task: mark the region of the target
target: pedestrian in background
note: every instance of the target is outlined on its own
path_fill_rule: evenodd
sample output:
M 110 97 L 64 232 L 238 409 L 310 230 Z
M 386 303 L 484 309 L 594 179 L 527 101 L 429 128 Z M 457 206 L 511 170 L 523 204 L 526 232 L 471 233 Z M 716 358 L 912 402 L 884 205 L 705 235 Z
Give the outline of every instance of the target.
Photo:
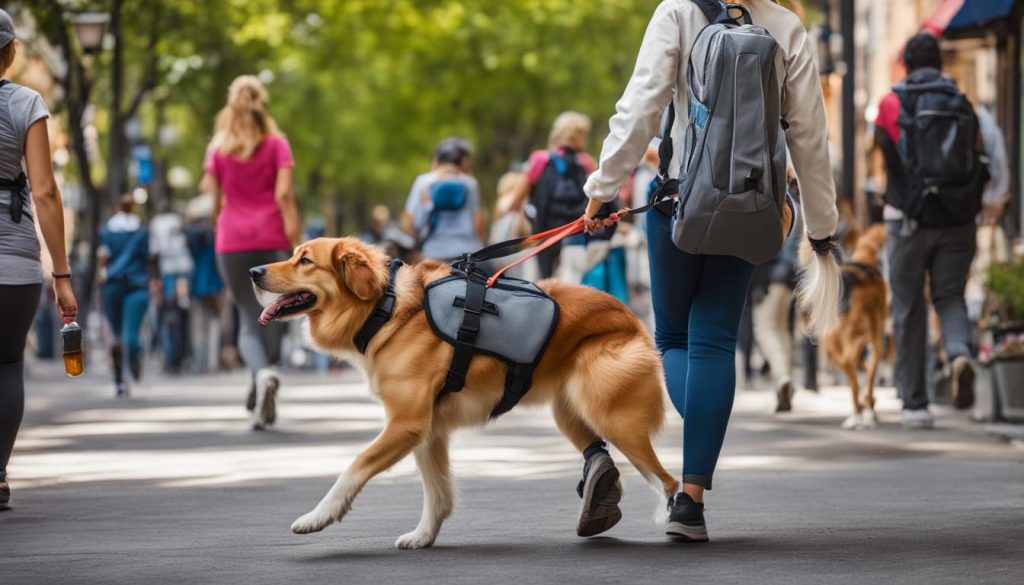
M 439 143 L 435 150 L 432 161 L 432 169 L 416 178 L 408 195 L 403 216 L 403 229 L 417 239 L 421 257 L 443 261 L 476 251 L 483 246 L 484 234 L 484 214 L 481 207 L 479 183 L 472 173 L 472 147 L 468 141 L 458 138 L 448 138 Z
M 516 203 L 529 201 L 534 209 L 534 232 L 540 232 L 562 226 L 579 218 L 588 203 L 582 187 L 596 166 L 594 160 L 585 150 L 589 142 L 592 121 L 585 114 L 569 111 L 556 117 L 548 138 L 548 149 L 533 151 L 526 164 L 527 183 L 521 185 L 516 197 Z M 580 284 L 584 275 L 606 257 L 613 229 L 600 234 L 576 234 L 536 255 L 542 279 L 557 275 L 564 282 Z
M 211 222 L 212 194 L 205 194 L 191 200 L 186 209 L 185 235 L 193 266 L 190 283 L 189 326 L 191 370 L 196 373 L 215 371 L 219 368 L 222 341 L 224 337 L 226 314 L 224 298 L 224 282 L 217 269 L 214 236 Z
M 987 171 L 982 163 L 979 126 L 973 109 L 952 80 L 942 75 L 942 56 L 938 39 L 923 32 L 909 39 L 902 55 L 908 76 L 880 101 L 874 139 L 883 152 L 887 174 L 885 214 L 895 348 L 895 381 L 903 406 L 903 422 L 908 428 L 925 429 L 933 427 L 926 382 L 928 312 L 925 294 L 925 281 L 941 324 L 943 342 L 950 364 L 949 373 L 954 405 L 967 409 L 974 401 L 974 371 L 970 361 L 976 353 L 974 330 L 969 320 L 964 296 L 967 277 L 976 251 L 976 215 L 980 209 Z
M 690 540 L 708 540 L 703 505 L 705 490 L 711 489 L 714 472 L 723 443 L 735 393 L 735 357 L 738 325 L 755 265 L 734 256 L 690 254 L 678 248 L 673 239 L 673 218 L 656 210 L 646 214 L 656 341 L 663 358 L 668 391 L 675 407 L 685 420 L 683 443 L 683 482 L 681 490 L 670 502 L 670 521 L 666 531 Z M 599 229 L 613 220 L 594 220 L 603 203 L 613 200 L 623 182 L 636 167 L 658 129 L 663 111 L 671 102 L 679 115 L 670 136 L 681 140 L 688 126 L 687 73 L 691 46 L 710 21 L 695 1 L 665 1 L 658 7 L 648 27 L 633 74 L 609 124 L 611 132 L 604 143 L 598 168 L 584 187 L 591 200 L 585 212 L 588 232 Z M 815 247 L 824 259 L 837 223 L 836 199 L 827 146 L 827 123 L 812 42 L 797 15 L 769 0 L 746 0 L 743 4 L 757 26 L 765 28 L 776 41 L 787 70 L 781 82 L 781 118 L 789 123 L 784 137 L 803 190 L 806 229 Z M 614 467 L 593 458 L 610 459 L 599 442 L 590 451 L 584 470 L 584 482 L 601 482 L 592 469 L 607 470 Z M 836 299 L 822 298 L 821 307 L 828 307 Z M 603 501 L 593 501 L 590 506 L 603 506 Z
M 500 178 L 497 187 L 498 195 L 488 243 L 493 244 L 530 235 L 532 230 L 525 208 L 525 198 L 517 197 L 527 180 L 525 174 L 518 172 L 507 172 Z M 540 279 L 539 268 L 536 257 L 532 257 L 506 272 L 507 276 L 533 281 Z M 519 260 L 528 251 L 524 251 L 506 258 L 500 259 L 494 269 L 498 269 Z
M 776 397 L 775 412 L 788 412 L 792 410 L 792 400 L 795 390 L 792 378 L 794 345 L 793 332 L 793 313 L 799 256 L 800 236 L 803 231 L 798 206 L 794 214 L 797 222 L 782 249 L 775 259 L 757 267 L 753 278 L 752 293 L 753 304 L 752 315 L 753 336 L 761 353 L 768 365 Z M 789 191 L 796 205 L 799 201 L 799 186 L 790 167 Z
M 3 334 L 0 338 L 0 511 L 10 506 L 11 492 L 6 471 L 24 412 L 24 352 L 28 333 L 40 300 L 43 279 L 40 261 L 40 248 L 35 226 L 37 222 L 53 263 L 53 287 L 63 322 L 70 323 L 77 318 L 77 303 L 71 287 L 71 276 L 66 252 L 61 194 L 54 178 L 46 121 L 49 111 L 38 92 L 3 79 L 0 83 L 0 175 L 0 321 L 3 325 Z M 0 77 L 6 74 L 12 63 L 17 49 L 13 23 L 7 11 L 0 10 Z
M 149 250 L 149 232 L 139 216 L 134 213 L 134 202 L 131 194 L 125 194 L 118 202 L 115 212 L 101 228 L 98 252 L 98 265 L 102 287 L 104 313 L 111 333 L 110 353 L 116 396 L 127 397 L 130 389 L 124 379 L 125 360 L 135 382 L 141 379 L 143 364 L 143 348 L 140 336 L 140 329 L 149 304 L 151 290 L 159 291 L 158 275 Z
M 376 245 L 381 246 L 385 253 L 394 258 L 399 258 L 405 261 L 410 261 L 416 245 L 414 238 L 400 228 L 391 218 L 391 211 L 386 205 L 375 205 L 371 212 L 370 223 L 360 237 L 365 242 Z
M 252 268 L 287 259 L 301 238 L 301 224 L 294 191 L 294 162 L 289 143 L 279 130 L 267 107 L 269 96 L 262 83 L 255 76 L 247 75 L 235 79 L 229 87 L 227 103 L 217 117 L 214 135 L 208 151 L 203 182 L 215 195 L 213 217 L 217 263 L 238 308 L 240 321 L 239 350 L 251 376 L 246 406 L 253 414 L 253 428 L 261 429 L 273 424 L 276 418 L 276 394 L 281 384 L 275 367 L 280 363 L 282 340 L 288 325 L 275 322 L 262 327 L 258 321 L 262 309 L 253 292 L 250 274 Z
M 188 352 L 189 326 L 190 283 L 194 266 L 184 228 L 182 217 L 171 209 L 170 201 L 164 199 L 159 204 L 160 212 L 149 221 L 150 253 L 156 259 L 160 277 L 159 298 L 158 335 L 165 372 L 178 372 Z

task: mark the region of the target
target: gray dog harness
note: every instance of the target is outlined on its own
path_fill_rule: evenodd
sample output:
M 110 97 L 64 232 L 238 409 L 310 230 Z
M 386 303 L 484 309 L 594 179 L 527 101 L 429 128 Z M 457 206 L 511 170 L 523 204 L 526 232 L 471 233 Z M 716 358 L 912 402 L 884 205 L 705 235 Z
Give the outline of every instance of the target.
M 474 269 L 472 264 L 461 261 L 454 264 L 450 276 L 438 280 L 425 287 L 424 306 L 428 320 L 435 333 L 455 348 L 441 396 L 462 390 L 473 356 L 477 354 L 489 355 L 506 362 L 507 370 L 503 397 L 491 412 L 492 419 L 511 410 L 530 389 L 534 369 L 541 359 L 557 325 L 558 317 L 558 304 L 534 284 L 523 280 L 501 277 L 488 288 L 486 275 Z
M 510 411 L 531 388 L 533 371 L 542 358 L 557 325 L 559 312 L 557 303 L 532 282 L 502 276 L 488 288 L 486 275 L 473 268 L 472 262 L 463 261 L 454 262 L 451 275 L 432 282 L 425 289 L 423 302 L 428 321 L 434 332 L 455 349 L 438 401 L 448 394 L 463 390 L 473 356 L 477 354 L 489 355 L 505 362 L 507 366 L 504 394 L 491 413 L 491 419 Z M 354 339 L 357 350 L 364 354 L 371 339 L 391 317 L 395 304 L 395 279 L 402 262 L 392 259 L 389 268 L 389 280 L 384 294 Z

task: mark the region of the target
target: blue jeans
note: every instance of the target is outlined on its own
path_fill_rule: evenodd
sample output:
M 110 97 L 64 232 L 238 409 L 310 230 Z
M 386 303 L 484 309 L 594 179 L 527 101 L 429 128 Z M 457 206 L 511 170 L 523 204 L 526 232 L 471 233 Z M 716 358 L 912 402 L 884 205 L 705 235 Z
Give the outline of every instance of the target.
M 651 275 L 652 304 L 655 320 L 655 340 L 663 360 L 668 391 L 673 404 L 684 420 L 683 445 L 683 481 L 711 489 L 712 477 L 722 447 L 735 393 L 735 359 L 737 332 L 755 266 L 736 257 L 688 254 L 676 247 L 671 237 L 672 219 L 653 209 L 647 214 L 648 241 Z
M 129 284 L 117 282 L 108 282 L 103 286 L 104 304 L 104 311 L 116 340 L 125 346 L 129 363 L 134 363 L 141 358 L 142 348 L 139 332 L 149 301 L 149 291 L 144 286 L 140 288 Z

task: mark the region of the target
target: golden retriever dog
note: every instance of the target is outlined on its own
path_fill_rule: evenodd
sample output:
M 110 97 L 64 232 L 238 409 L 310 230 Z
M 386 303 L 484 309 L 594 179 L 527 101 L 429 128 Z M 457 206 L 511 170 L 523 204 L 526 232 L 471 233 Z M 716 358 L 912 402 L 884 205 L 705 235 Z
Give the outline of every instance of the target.
M 883 357 L 883 344 L 887 314 L 887 286 L 884 278 L 878 269 L 880 253 L 885 243 L 886 235 L 884 224 L 876 224 L 863 233 L 857 240 L 850 261 L 840 264 L 847 299 L 846 310 L 842 312 L 837 327 L 823 339 L 830 361 L 843 372 L 851 389 L 854 412 L 841 425 L 847 429 L 860 429 L 874 426 L 877 421 L 874 396 L 875 379 L 880 361 Z M 865 393 L 862 401 L 857 374 L 858 370 L 864 366 L 866 349 L 870 349 L 866 370 Z
M 397 548 L 412 549 L 430 547 L 453 508 L 453 489 L 449 466 L 449 436 L 455 428 L 485 425 L 503 393 L 507 365 L 494 358 L 478 354 L 472 360 L 464 390 L 438 398 L 454 349 L 431 331 L 422 305 L 425 286 L 451 273 L 449 266 L 431 261 L 400 268 L 396 278 L 396 304 L 391 318 L 370 342 L 364 355 L 356 350 L 353 339 L 386 290 L 389 258 L 380 250 L 352 238 L 314 240 L 298 247 L 291 259 L 252 270 L 256 294 L 265 308 L 263 321 L 308 315 L 312 340 L 318 347 L 364 368 L 371 390 L 384 405 L 386 424 L 379 436 L 355 458 L 313 510 L 294 521 L 292 531 L 302 534 L 319 531 L 344 517 L 367 482 L 411 453 L 415 456 L 425 493 L 422 517 L 414 531 L 397 538 Z M 557 427 L 579 451 L 602 437 L 620 450 L 662 497 L 661 507 L 680 485 L 660 464 L 650 441 L 665 418 L 663 366 L 652 340 L 639 320 L 613 297 L 590 288 L 545 281 L 539 286 L 559 304 L 560 314 L 555 333 L 535 371 L 532 386 L 521 404 L 551 404 Z

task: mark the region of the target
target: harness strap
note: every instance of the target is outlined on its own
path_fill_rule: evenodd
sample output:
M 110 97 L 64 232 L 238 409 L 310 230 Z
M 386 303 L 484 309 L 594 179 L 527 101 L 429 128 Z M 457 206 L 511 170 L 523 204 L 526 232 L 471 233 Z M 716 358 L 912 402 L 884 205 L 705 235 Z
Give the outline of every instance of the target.
M 872 277 L 882 278 L 881 271 L 875 266 L 859 262 L 850 261 L 841 263 L 841 267 L 849 267 L 865 273 Z
M 458 331 L 452 359 L 443 388 L 439 397 L 449 393 L 457 392 L 463 389 L 472 358 L 475 352 L 476 343 L 480 328 L 481 316 L 484 310 L 485 298 L 487 285 L 480 275 L 472 272 L 468 274 L 466 296 L 463 308 L 463 317 Z
M 368 344 L 374 336 L 391 318 L 396 301 L 395 284 L 398 271 L 404 264 L 400 259 L 391 259 L 389 266 L 389 276 L 387 286 L 384 294 L 378 302 L 374 310 L 354 338 L 354 344 L 360 353 L 365 354 Z
M 504 392 L 501 399 L 490 414 L 490 418 L 494 419 L 506 413 L 516 406 L 526 394 L 531 387 L 534 368 L 533 364 L 508 363 Z

